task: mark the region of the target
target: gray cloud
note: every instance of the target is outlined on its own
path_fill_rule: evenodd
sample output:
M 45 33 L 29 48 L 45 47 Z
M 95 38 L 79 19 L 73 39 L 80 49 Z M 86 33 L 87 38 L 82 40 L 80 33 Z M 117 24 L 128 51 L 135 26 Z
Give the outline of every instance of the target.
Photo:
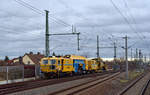
M 38 8 L 44 12 L 45 8 L 46 9 L 50 10 L 50 16 L 61 19 L 67 23 L 73 24 L 77 27 L 77 31 L 81 33 L 80 39 L 81 51 L 77 51 L 77 40 L 76 36 L 50 36 L 50 47 L 51 53 L 55 52 L 58 54 L 75 54 L 86 55 L 90 57 L 96 56 L 96 36 L 99 35 L 100 37 L 100 46 L 112 46 L 112 41 L 116 40 L 119 46 L 124 46 L 124 40 L 121 38 L 126 35 L 130 36 L 129 42 L 129 46 L 133 45 L 132 48 L 141 48 L 143 52 L 148 53 L 149 41 L 150 34 L 149 33 L 150 20 L 149 16 L 150 14 L 149 12 L 150 6 L 148 5 L 150 2 L 149 0 L 139 1 L 141 0 L 126 0 L 127 3 L 130 9 L 128 10 L 123 0 L 113 0 L 119 8 L 128 19 L 132 25 L 133 28 L 137 28 L 137 33 L 130 29 L 130 28 L 123 19 L 120 15 L 114 8 L 109 0 L 79 0 L 38 0 L 34 1 L 30 0 L 22 0 Z M 44 49 L 45 38 L 44 40 L 45 32 L 45 17 L 19 4 L 13 0 L 1 0 L 0 7 L 0 42 L 1 46 L 0 51 L 0 57 L 7 55 L 11 57 L 23 55 L 25 53 L 31 51 L 35 52 L 39 51 L 43 53 Z M 72 32 L 70 26 L 66 27 L 60 22 L 55 23 L 51 18 L 49 21 L 50 22 L 49 29 L 50 33 L 59 33 Z M 113 57 L 113 48 L 108 48 L 104 49 L 100 49 L 100 55 L 103 57 Z M 124 49 L 118 48 L 118 57 L 122 57 L 124 53 Z M 136 21 L 136 23 L 134 23 L 129 14 L 129 12 L 132 14 Z M 139 36 L 144 38 L 140 39 Z M 135 45 L 132 44 L 136 43 Z

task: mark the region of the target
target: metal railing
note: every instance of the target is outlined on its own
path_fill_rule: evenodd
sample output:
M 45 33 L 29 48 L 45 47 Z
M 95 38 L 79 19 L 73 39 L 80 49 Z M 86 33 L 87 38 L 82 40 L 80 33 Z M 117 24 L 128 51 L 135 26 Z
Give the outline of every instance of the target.
M 9 83 L 12 82 L 10 83 L 14 82 L 14 80 L 18 79 L 22 79 L 23 82 L 24 80 L 24 78 L 29 77 L 35 77 L 35 79 L 40 77 L 41 73 L 40 69 L 40 65 L 34 65 L 33 67 L 35 68 L 30 68 L 31 66 L 27 67 L 29 66 L 20 65 L 18 66 L 1 66 L 0 69 L 0 80 L 2 81 L 3 80 L 7 82 L 5 83 Z

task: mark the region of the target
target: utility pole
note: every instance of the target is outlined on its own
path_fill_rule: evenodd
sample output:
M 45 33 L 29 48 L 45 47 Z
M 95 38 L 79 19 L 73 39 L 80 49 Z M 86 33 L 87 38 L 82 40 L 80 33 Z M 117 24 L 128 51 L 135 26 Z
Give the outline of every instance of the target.
M 46 49 L 45 53 L 46 57 L 48 57 L 50 53 L 49 48 L 49 29 L 48 16 L 49 11 L 45 10 L 46 14 L 46 28 L 45 37 L 46 35 L 45 42 L 45 51 Z
M 79 45 L 79 39 L 80 41 L 79 35 L 80 33 L 77 34 L 77 38 L 78 48 L 78 52 L 80 50 Z
M 145 61 L 143 65 L 143 69 L 145 70 L 147 63 L 148 63 L 146 53 L 145 55 Z
M 132 47 L 131 49 L 131 62 L 132 60 Z
M 75 33 L 77 34 L 77 50 L 79 51 L 80 50 L 79 46 L 79 42 L 80 38 L 79 37 L 80 33 L 76 33 L 76 28 L 75 26 L 75 29 L 72 25 L 72 33 Z M 73 30 L 74 30 L 74 31 L 73 32 Z
M 126 36 L 124 37 L 125 41 L 125 54 L 126 66 L 126 79 L 128 80 L 129 79 L 128 76 L 128 41 L 127 43 L 128 37 Z
M 149 55 L 149 63 L 150 61 L 150 53 Z
M 116 63 L 116 51 L 117 45 L 116 47 L 116 42 L 114 42 L 114 60 Z
M 144 58 L 145 64 L 147 60 L 146 54 Z
M 140 70 L 141 72 L 141 68 L 142 58 L 142 54 L 140 49 L 139 51 L 139 62 Z
M 74 26 L 72 24 L 72 34 L 74 31 Z
M 136 47 L 136 60 L 138 60 L 138 49 Z
M 97 34 L 97 58 L 99 58 L 99 36 Z

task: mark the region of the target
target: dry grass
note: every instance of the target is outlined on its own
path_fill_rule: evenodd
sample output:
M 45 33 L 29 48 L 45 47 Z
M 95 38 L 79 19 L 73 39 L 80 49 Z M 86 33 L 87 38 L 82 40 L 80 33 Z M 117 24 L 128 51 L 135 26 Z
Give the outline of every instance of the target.
M 120 80 L 121 83 L 125 83 L 131 80 L 132 80 L 137 77 L 143 73 L 143 71 L 139 72 L 135 70 L 133 71 L 129 71 L 129 80 L 125 79 L 125 75 L 123 79 L 122 77 Z

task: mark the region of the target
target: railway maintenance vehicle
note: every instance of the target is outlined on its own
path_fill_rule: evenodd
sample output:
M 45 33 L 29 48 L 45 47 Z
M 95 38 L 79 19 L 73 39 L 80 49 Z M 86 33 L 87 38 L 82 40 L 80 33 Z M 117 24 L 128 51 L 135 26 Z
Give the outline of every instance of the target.
M 108 69 L 107 68 L 107 66 L 102 62 L 98 60 L 90 59 L 86 58 L 82 56 L 72 55 L 65 55 L 67 56 L 62 56 L 56 57 L 58 56 L 48 57 L 42 58 L 40 62 L 40 66 L 41 72 L 44 76 L 45 77 L 52 77 L 50 78 L 54 77 L 66 75 L 70 75 L 85 74 L 89 73 L 98 72 L 104 70 Z

